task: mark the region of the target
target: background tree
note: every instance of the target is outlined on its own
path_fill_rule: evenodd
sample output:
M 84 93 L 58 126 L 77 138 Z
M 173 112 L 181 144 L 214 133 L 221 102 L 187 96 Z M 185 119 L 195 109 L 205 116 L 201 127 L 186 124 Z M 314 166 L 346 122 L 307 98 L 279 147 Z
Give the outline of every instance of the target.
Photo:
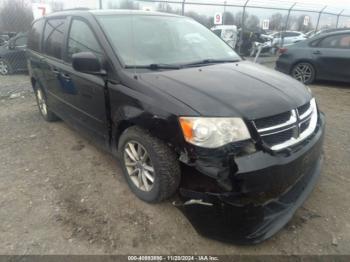
M 212 17 L 207 17 L 209 16 L 199 14 L 193 11 L 190 11 L 185 13 L 185 16 L 191 17 L 192 18 L 203 25 L 209 28 L 211 28 L 213 26 L 214 22 L 214 18 Z
M 53 12 L 55 12 L 60 11 L 64 9 L 64 3 L 61 1 L 51 1 L 50 4 Z
M 237 12 L 234 18 L 234 24 L 239 28 L 243 27 L 242 26 L 242 18 L 243 12 L 239 11 L 240 12 Z M 246 24 L 247 20 L 247 18 L 249 15 L 249 13 L 247 12 L 245 12 L 244 24 Z
M 120 6 L 119 4 L 119 9 L 139 9 L 139 4 L 132 0 L 125 0 L 121 1 Z
M 313 29 L 313 26 L 311 20 L 310 20 L 308 25 L 306 27 L 304 24 L 304 19 L 306 15 L 301 15 L 297 18 L 296 25 L 296 30 L 300 31 L 307 32 Z
M 226 25 L 233 25 L 235 24 L 235 20 L 234 15 L 230 12 L 224 12 L 223 15 L 223 24 Z
M 29 30 L 31 26 L 31 22 L 33 21 L 33 15 L 32 11 L 31 6 L 26 4 L 25 1 L 17 0 L 8 0 L 4 1 L 2 7 L 0 11 L 0 28 L 2 31 L 21 32 L 25 32 Z
M 159 3 L 158 2 L 157 11 L 162 12 L 178 14 L 181 14 L 181 10 L 179 9 L 173 9 L 171 5 L 169 3 L 163 2 L 165 3 Z
M 259 28 L 260 19 L 255 15 L 251 15 L 247 12 L 245 12 L 244 20 L 244 24 L 245 28 L 252 29 L 256 29 L 258 26 Z M 238 28 L 241 28 L 242 26 L 243 12 L 239 11 L 240 12 L 237 12 L 235 16 L 234 23 Z
M 248 19 L 247 17 L 247 23 L 246 21 L 245 27 L 249 30 L 255 31 L 255 30 L 259 29 L 260 19 L 255 15 L 249 15 Z
M 288 18 L 288 23 L 285 29 L 285 25 L 283 25 L 282 29 L 289 30 L 298 30 L 296 29 L 297 25 L 297 22 L 298 18 L 294 15 L 290 15 L 289 20 Z M 284 18 L 284 20 L 285 22 L 287 18 L 287 14 Z
M 269 26 L 271 30 L 278 31 L 280 31 L 285 25 L 285 20 L 282 14 L 280 13 L 276 13 L 272 14 L 269 20 L 270 20 Z

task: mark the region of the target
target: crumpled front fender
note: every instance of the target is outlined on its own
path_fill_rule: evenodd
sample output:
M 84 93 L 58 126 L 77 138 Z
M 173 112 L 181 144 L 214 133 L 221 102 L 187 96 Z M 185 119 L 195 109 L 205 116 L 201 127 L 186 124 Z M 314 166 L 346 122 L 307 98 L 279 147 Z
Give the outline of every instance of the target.
M 236 244 L 256 244 L 271 237 L 288 223 L 297 209 L 303 204 L 313 189 L 320 175 L 323 158 L 322 151 L 324 132 L 324 117 L 321 115 L 317 131 L 302 149 L 285 157 L 279 162 L 269 156 L 263 161 L 252 162 L 249 168 L 246 161 L 236 161 L 239 171 L 234 175 L 240 183 L 239 191 L 217 192 L 199 191 L 182 187 L 179 193 L 181 201 L 174 203 L 189 220 L 197 232 L 207 237 Z M 240 172 L 240 165 L 246 173 Z M 269 159 L 271 165 L 265 163 Z M 253 170 L 255 165 L 258 170 Z M 260 169 L 263 163 L 264 168 Z M 261 183 L 261 190 L 258 188 Z M 278 175 L 282 179 L 277 179 Z

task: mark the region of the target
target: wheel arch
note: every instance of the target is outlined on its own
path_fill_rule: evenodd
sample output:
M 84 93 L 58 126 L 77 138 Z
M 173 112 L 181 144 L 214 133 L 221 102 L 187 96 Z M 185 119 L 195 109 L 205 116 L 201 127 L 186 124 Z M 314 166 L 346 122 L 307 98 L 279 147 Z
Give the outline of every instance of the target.
M 46 95 L 46 91 L 43 84 L 42 84 L 40 80 L 33 76 L 31 76 L 30 79 L 31 84 L 34 91 L 36 91 L 37 87 L 38 84 L 39 86 Z
M 317 77 L 318 71 L 316 66 L 314 62 L 310 59 L 303 58 L 298 60 L 297 60 L 291 65 L 289 74 L 291 75 L 292 73 L 292 71 L 297 64 L 302 63 L 308 63 L 312 65 L 315 73 L 315 79 L 317 79 Z
M 37 80 L 33 77 L 30 78 L 30 79 L 33 90 L 37 89 L 36 88 L 36 84 Z
M 147 112 L 139 108 L 131 106 L 126 106 L 121 108 L 116 112 L 112 115 L 112 148 L 113 152 L 118 149 L 119 142 L 121 136 L 125 130 L 133 126 L 137 126 L 145 130 L 155 137 L 161 140 L 166 143 L 172 147 L 177 147 L 180 141 L 179 138 L 179 131 L 176 127 L 178 123 L 177 122 L 177 118 L 173 116 L 161 116 Z

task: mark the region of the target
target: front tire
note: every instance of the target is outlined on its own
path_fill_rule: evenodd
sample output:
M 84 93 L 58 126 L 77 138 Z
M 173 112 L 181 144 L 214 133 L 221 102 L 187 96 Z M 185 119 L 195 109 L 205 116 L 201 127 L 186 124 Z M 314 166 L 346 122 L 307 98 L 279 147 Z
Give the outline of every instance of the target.
M 307 85 L 313 83 L 316 75 L 314 67 L 312 64 L 305 62 L 300 62 L 302 63 L 297 63 L 293 68 L 291 72 L 292 77 L 301 82 Z
M 178 188 L 181 175 L 179 163 L 175 153 L 163 142 L 152 136 L 147 131 L 135 126 L 127 129 L 120 137 L 118 149 L 124 175 L 127 181 L 129 186 L 135 195 L 142 200 L 151 203 L 161 202 L 174 194 Z
M 38 84 L 36 84 L 34 89 L 37 103 L 39 111 L 43 118 L 48 122 L 54 122 L 59 120 L 59 118 L 48 108 L 47 103 L 47 99 L 46 95 L 41 87 L 38 86 Z

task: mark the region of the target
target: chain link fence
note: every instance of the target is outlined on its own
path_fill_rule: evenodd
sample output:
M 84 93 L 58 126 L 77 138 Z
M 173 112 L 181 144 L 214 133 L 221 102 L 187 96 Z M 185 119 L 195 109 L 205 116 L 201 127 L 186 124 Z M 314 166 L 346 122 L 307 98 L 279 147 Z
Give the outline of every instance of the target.
M 307 31 L 328 28 L 350 27 L 350 9 L 314 4 L 305 4 L 291 1 L 263 0 L 227 0 L 225 1 L 203 0 L 134 0 L 132 7 L 135 9 L 140 9 L 167 12 L 192 16 L 209 27 L 213 25 L 214 19 L 214 13 L 218 12 L 223 13 L 223 24 L 233 24 L 249 28 L 252 27 L 260 27 L 262 19 L 270 19 L 270 30 L 277 30 L 285 29 L 290 30 Z M 107 7 L 116 6 L 115 1 L 107 1 Z M 308 23 L 304 24 L 305 15 L 309 17 Z M 123 3 L 118 6 L 123 6 Z
M 185 0 L 77 0 L 73 1 L 63 0 L 0 0 L 0 74 L 6 74 L 26 70 L 23 39 L 34 18 L 41 14 L 59 11 L 66 9 L 78 8 L 103 9 L 135 9 L 157 11 L 189 16 L 209 28 L 214 27 L 214 15 L 218 13 L 222 14 L 222 25 L 235 25 L 239 30 L 239 38 L 244 39 L 245 33 L 261 31 L 263 26 L 263 21 L 269 20 L 268 26 L 264 32 L 282 32 L 288 30 L 299 31 L 305 33 L 322 29 L 350 27 L 350 9 L 336 7 L 324 5 L 300 3 L 287 0 Z M 238 44 L 239 52 L 244 45 L 242 40 Z M 11 58 L 4 58 L 8 53 L 12 53 Z

